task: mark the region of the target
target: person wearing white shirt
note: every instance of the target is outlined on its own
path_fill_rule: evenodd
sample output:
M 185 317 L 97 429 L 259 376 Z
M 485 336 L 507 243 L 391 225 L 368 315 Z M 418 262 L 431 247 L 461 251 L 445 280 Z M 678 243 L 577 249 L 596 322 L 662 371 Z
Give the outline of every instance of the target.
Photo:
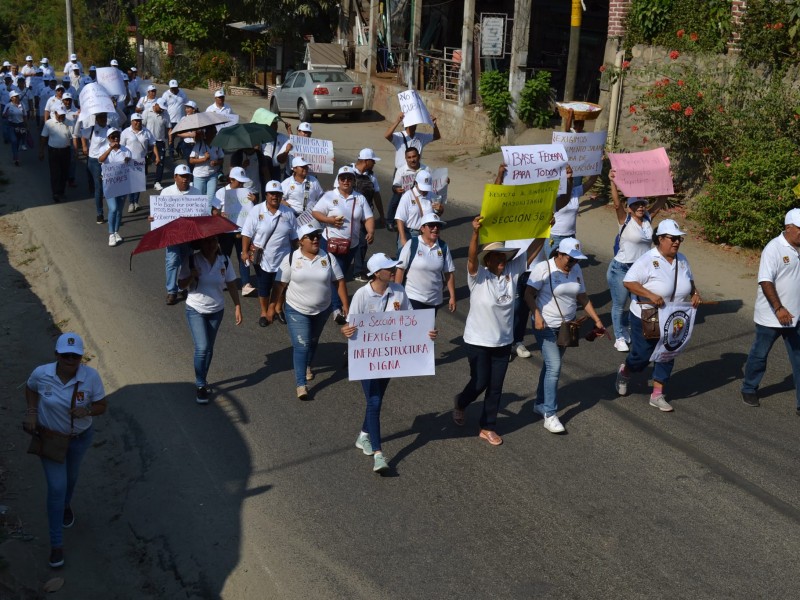
M 387 223 L 387 229 L 392 230 L 396 229 L 395 217 L 398 205 L 402 195 L 414 185 L 418 173 L 422 170 L 426 170 L 429 168 L 420 162 L 420 156 L 419 152 L 416 148 L 412 147 L 405 152 L 405 164 L 396 170 L 393 178 L 392 187 L 392 197 L 389 204 L 386 215 Z
M 233 112 L 230 106 L 225 101 L 225 94 L 223 90 L 217 90 L 214 94 L 215 102 L 206 108 L 206 112 L 211 112 L 219 114 L 232 114 Z
M 77 188 L 76 175 L 78 160 L 78 149 L 77 138 L 80 133 L 75 131 L 81 126 L 77 125 L 79 121 L 80 111 L 74 107 L 74 97 L 69 93 L 64 93 L 62 97 L 62 107 L 65 112 L 65 122 L 71 131 L 72 137 L 72 142 L 70 148 L 70 162 L 68 174 L 68 187 Z
M 220 254 L 216 235 L 198 240 L 199 251 L 189 256 L 181 267 L 179 283 L 184 288 L 189 290 L 186 298 L 186 318 L 193 339 L 196 403 L 203 405 L 208 403 L 210 392 L 207 378 L 213 354 L 216 337 L 224 316 L 225 303 L 223 292 L 227 290 L 235 306 L 235 321 L 238 326 L 242 323 L 241 305 L 238 288 L 234 283 L 236 278 L 235 271 L 230 267 L 228 259 Z
M 429 197 L 433 189 L 431 175 L 428 171 L 419 171 L 416 176 L 414 185 L 402 195 L 395 214 L 395 223 L 397 228 L 398 242 L 398 249 L 403 247 L 410 238 L 420 235 L 420 226 L 425 215 L 432 213 L 439 215 L 443 214 L 444 208 L 441 203 L 432 201 Z
M 40 67 L 43 73 L 43 77 L 52 79 L 55 78 L 55 73 L 53 69 L 49 64 L 49 60 L 46 58 L 42 58 L 40 62 Z
M 83 152 L 87 157 L 87 169 L 89 176 L 89 183 L 90 193 L 94 194 L 95 205 L 97 216 L 96 221 L 99 225 L 104 222 L 102 197 L 103 199 L 101 169 L 99 161 L 101 150 L 107 143 L 108 119 L 107 113 L 99 113 L 94 116 L 94 124 L 81 129 L 80 134 Z
M 181 157 L 188 162 L 193 148 L 196 141 L 195 133 L 194 129 L 189 131 L 180 132 L 176 134 L 179 139 L 176 145 L 176 150 Z M 189 99 L 184 106 L 185 116 L 189 116 L 200 112 L 195 101 Z
M 36 68 L 34 65 L 32 56 L 26 56 L 26 62 L 22 67 L 20 72 L 26 79 L 26 86 L 31 87 L 31 81 L 34 76 L 36 72 Z
M 39 116 L 42 121 L 46 120 L 45 113 L 45 108 L 49 99 L 56 95 L 56 80 L 51 78 L 43 78 L 43 86 L 37 95 L 38 100 L 37 111 Z
M 129 117 L 135 111 L 141 95 L 140 90 L 141 79 L 137 75 L 137 67 L 130 67 L 128 70 L 128 98 L 125 109 Z
M 81 73 L 83 72 L 83 65 L 78 59 L 77 54 L 71 54 L 69 59 L 64 66 L 63 74 L 69 76 L 73 70 L 76 69 Z
M 455 397 L 452 417 L 455 424 L 462 427 L 465 423 L 465 408 L 485 390 L 484 403 L 479 429 L 479 437 L 496 446 L 502 444 L 504 440 L 496 433 L 496 424 L 503 384 L 509 361 L 509 355 L 513 339 L 514 298 L 517 280 L 542 247 L 544 239 L 533 240 L 524 254 L 517 257 L 518 249 L 505 247 L 500 241 L 487 244 L 479 255 L 479 238 L 483 217 L 478 215 L 472 222 L 473 229 L 469 247 L 467 264 L 470 305 L 463 336 L 467 351 L 470 369 L 470 378 L 462 391 Z
M 308 173 L 310 164 L 303 158 L 298 156 L 292 159 L 292 175 L 283 180 L 281 184 L 284 193 L 283 203 L 294 211 L 295 215 L 298 216 L 307 210 L 312 210 L 315 205 L 324 192 L 316 177 Z
M 223 256 L 231 256 L 233 250 L 236 250 L 243 296 L 248 296 L 256 292 L 257 288 L 252 285 L 250 271 L 249 262 L 242 258 L 242 246 L 241 227 L 257 201 L 257 196 L 251 191 L 253 182 L 241 167 L 233 167 L 230 171 L 228 178 L 228 184 L 224 188 L 218 189 L 212 202 L 212 214 L 220 214 L 224 217 L 236 222 L 238 226 L 236 231 L 225 234 L 219 236 L 220 248 Z
M 55 94 L 47 100 L 44 110 L 44 119 L 47 120 L 53 117 L 54 108 L 59 107 L 64 108 L 62 99 L 65 92 L 64 86 L 59 84 L 55 89 Z
M 292 171 L 292 159 L 299 155 L 293 154 L 294 146 L 288 139 L 280 148 L 276 156 L 276 160 L 283 171 L 282 176 L 289 177 Z M 310 123 L 306 122 L 301 122 L 298 126 L 297 137 L 308 138 L 312 138 L 312 128 Z
M 107 133 L 107 145 L 102 149 L 98 160 L 101 165 L 108 164 L 108 165 L 125 164 L 129 163 L 132 158 L 131 151 L 120 143 L 121 137 L 120 129 L 110 128 Z M 108 208 L 108 216 L 109 246 L 113 247 L 121 243 L 123 240 L 119 233 L 119 229 L 126 197 L 124 196 L 110 197 L 106 196 L 106 200 Z
M 434 308 L 437 312 L 444 300 L 443 287 L 447 288 L 449 295 L 448 309 L 452 313 L 456 308 L 455 281 L 455 266 L 449 247 L 440 237 L 441 228 L 447 224 L 434 213 L 429 213 L 422 220 L 420 236 L 408 240 L 399 254 L 399 264 L 395 281 L 404 285 L 414 309 Z
M 349 310 L 349 305 L 344 277 L 338 262 L 320 248 L 321 230 L 313 224 L 307 224 L 300 227 L 297 233 L 299 240 L 299 248 L 289 253 L 282 261 L 272 293 L 268 322 L 274 319 L 274 305 L 286 292 L 285 310 L 288 328 L 293 347 L 293 364 L 296 382 L 297 397 L 301 400 L 309 400 L 307 384 L 314 376 L 311 366 L 320 336 L 331 309 L 333 288 L 345 311 Z
M 360 229 L 363 222 L 367 232 L 365 238 L 369 245 L 374 241 L 374 220 L 372 211 L 364 196 L 354 191 L 355 175 L 352 167 L 345 166 L 340 168 L 337 174 L 338 188 L 323 195 L 312 210 L 312 216 L 325 226 L 326 247 L 336 260 L 343 274 L 347 273 L 357 250 L 360 238 Z M 345 316 L 341 311 L 342 307 L 335 297 L 333 303 L 335 318 L 340 325 Z M 333 252 L 331 239 L 345 240 L 346 249 L 341 246 L 338 252 Z
M 393 281 L 399 263 L 380 252 L 371 257 L 367 263 L 369 282 L 355 293 L 350 306 L 350 318 L 348 324 L 340 328 L 345 338 L 349 339 L 356 335 L 358 327 L 353 315 L 362 315 L 410 310 L 412 308 L 403 286 Z M 382 473 L 389 471 L 389 465 L 383 454 L 380 425 L 380 413 L 384 396 L 391 378 L 387 377 L 361 380 L 366 403 L 364 420 L 354 445 L 366 455 L 373 455 L 373 472 Z M 435 340 L 438 332 L 433 330 L 428 333 L 430 340 Z
M 284 177 L 281 176 L 282 166 L 277 159 L 280 149 L 284 147 L 289 140 L 289 135 L 292 135 L 292 128 L 290 124 L 284 121 L 284 124 L 287 134 L 277 133 L 279 118 L 276 114 L 271 123 L 267 124 L 276 132 L 276 138 L 274 142 L 267 142 L 262 145 L 261 151 L 266 159 L 266 163 L 264 172 L 261 178 L 268 179 L 280 180 Z
M 161 181 L 163 177 L 164 163 L 166 156 L 166 141 L 171 131 L 168 118 L 163 100 L 159 99 L 142 113 L 143 124 L 153 135 L 156 141 L 155 146 L 158 150 L 158 157 L 153 159 L 156 166 L 155 175 L 153 186 L 155 190 L 162 190 Z M 149 159 L 146 167 L 149 167 L 150 161 Z
M 157 161 L 160 162 L 160 153 L 155 138 L 151 132 L 143 126 L 143 119 L 141 114 L 133 112 L 131 116 L 131 126 L 122 131 L 121 138 L 121 144 L 130 150 L 132 158 L 138 162 L 145 162 L 149 153 L 153 152 Z M 140 192 L 134 192 L 129 195 L 129 205 L 128 212 L 135 212 L 139 210 L 139 204 Z
M 66 112 L 59 106 L 55 111 L 56 118 L 46 121 L 42 129 L 39 147 L 39 161 L 44 160 L 44 147 L 48 147 L 48 160 L 50 172 L 50 183 L 53 201 L 57 203 L 63 198 L 68 177 L 70 157 L 70 149 L 72 142 L 72 132 L 65 122 Z
M 20 100 L 20 94 L 16 91 L 12 91 L 9 96 L 10 100 L 3 110 L 2 115 L 3 122 L 8 125 L 10 132 L 10 140 L 12 152 L 12 161 L 15 166 L 19 167 L 19 150 L 21 145 L 25 144 L 27 133 L 25 126 L 27 115 L 26 109 Z
M 218 147 L 206 143 L 206 139 L 212 140 L 215 132 L 214 126 L 196 131 L 195 140 L 196 140 L 189 157 L 189 165 L 193 167 L 193 177 L 195 187 L 208 196 L 210 203 L 216 193 L 217 185 L 217 177 L 221 170 L 224 159 L 224 151 Z
M 260 327 L 266 327 L 272 321 L 268 316 L 271 312 L 277 315 L 281 323 L 286 321 L 280 306 L 270 305 L 270 296 L 278 270 L 284 257 L 297 246 L 297 222 L 293 211 L 281 203 L 283 192 L 279 181 L 271 180 L 265 185 L 266 201 L 258 205 L 250 212 L 242 228 L 242 248 L 240 256 L 246 261 L 250 256 L 251 245 L 262 251 L 260 261 L 255 262 L 259 303 L 261 308 L 259 323 Z M 274 302 L 279 303 L 278 298 Z
M 630 376 L 643 370 L 650 364 L 650 358 L 660 339 L 645 339 L 642 324 L 642 303 L 657 308 L 665 306 L 667 302 L 691 300 L 693 307 L 699 306 L 701 298 L 693 279 L 693 275 L 686 257 L 678 251 L 685 235 L 673 219 L 665 219 L 658 226 L 653 236 L 654 247 L 636 260 L 624 277 L 624 285 L 634 296 L 630 304 L 631 346 L 629 355 L 617 371 L 615 385 L 617 393 L 621 396 L 627 395 Z M 663 412 L 673 412 L 673 408 L 666 400 L 663 389 L 669 379 L 674 366 L 674 360 L 656 360 L 652 371 L 653 386 L 649 404 Z
M 564 238 L 549 259 L 537 265 L 531 270 L 525 293 L 525 300 L 534 318 L 534 334 L 541 350 L 543 361 L 534 402 L 534 412 L 543 416 L 545 429 L 553 433 L 563 433 L 565 430 L 557 415 L 558 405 L 557 392 L 562 360 L 566 348 L 557 344 L 559 329 L 564 321 L 574 321 L 579 302 L 594 323 L 596 332 L 604 333 L 604 328 L 586 292 L 585 283 L 578 261 L 588 259 L 581 251 L 580 242 L 574 238 Z
M 169 89 L 164 92 L 161 99 L 165 102 L 170 122 L 170 130 L 175 128 L 175 127 L 185 113 L 184 106 L 188 99 L 184 91 L 180 89 L 177 80 L 173 79 L 169 83 Z M 170 157 L 174 159 L 174 152 L 173 137 L 170 132 L 169 141 L 169 147 Z
M 157 90 L 156 86 L 151 84 L 147 87 L 145 95 L 140 97 L 136 104 L 136 112 L 143 113 L 147 109 L 151 108 L 158 100 L 156 96 Z
M 784 220 L 784 231 L 768 243 L 762 252 L 758 275 L 758 287 L 754 315 L 756 334 L 745 365 L 741 394 L 745 405 L 759 407 L 758 388 L 766 369 L 767 359 L 770 350 L 779 337 L 783 338 L 792 370 L 796 396 L 795 413 L 800 417 L 800 319 L 800 232 L 800 208 L 793 208 L 786 213 Z
M 440 132 L 438 128 L 436 117 L 430 117 L 433 124 L 433 134 L 416 133 L 417 125 L 412 125 L 404 127 L 403 131 L 395 132 L 396 127 L 404 120 L 404 114 L 401 112 L 394 123 L 387 129 L 384 135 L 387 140 L 392 144 L 396 151 L 395 158 L 395 168 L 400 169 L 405 163 L 405 152 L 410 148 L 416 148 L 421 156 L 424 146 L 441 138 Z

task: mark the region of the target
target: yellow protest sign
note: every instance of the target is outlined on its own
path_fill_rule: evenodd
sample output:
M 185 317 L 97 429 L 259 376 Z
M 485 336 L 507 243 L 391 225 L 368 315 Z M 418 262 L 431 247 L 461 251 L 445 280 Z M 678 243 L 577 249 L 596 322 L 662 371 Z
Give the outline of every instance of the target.
M 480 243 L 484 244 L 496 241 L 550 237 L 550 221 L 553 214 L 559 185 L 559 180 L 514 186 L 489 184 L 485 186 L 481 214 L 484 218 L 480 232 Z

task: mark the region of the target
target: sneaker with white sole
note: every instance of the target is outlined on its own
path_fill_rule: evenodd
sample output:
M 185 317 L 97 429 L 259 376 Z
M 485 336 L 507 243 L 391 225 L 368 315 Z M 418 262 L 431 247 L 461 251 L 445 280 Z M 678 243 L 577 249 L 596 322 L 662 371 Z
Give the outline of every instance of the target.
M 619 368 L 616 375 L 615 388 L 619 396 L 626 396 L 628 393 L 628 389 L 629 377 L 623 376 L 623 370 L 626 364 L 622 363 Z
M 564 433 L 565 429 L 563 425 L 556 414 L 549 417 L 545 417 L 544 422 L 544 428 L 548 430 L 549 432 L 557 434 L 558 433 Z
M 624 352 L 629 352 L 630 348 L 627 342 L 624 338 L 617 338 L 614 344 L 615 351 Z
M 242 295 L 245 296 L 249 296 L 256 292 L 257 288 L 248 283 L 243 286 L 242 291 Z
M 136 207 L 135 203 L 131 202 L 128 206 L 127 212 L 130 213 L 131 213 L 135 212 L 136 208 L 134 207 Z
M 160 182 L 156 182 L 153 187 L 154 187 L 155 190 L 160 191 L 163 189 L 163 188 Z
M 666 401 L 664 394 L 659 394 L 659 395 L 650 397 L 649 404 L 654 407 L 657 408 L 663 412 L 671 412 L 675 409 Z
M 118 232 L 114 232 L 114 236 L 117 242 L 118 243 L 122 243 L 124 240 L 120 235 Z
M 513 349 L 516 353 L 518 357 L 523 358 L 528 358 L 532 356 L 531 352 L 527 349 L 523 343 L 517 343 L 513 345 Z
M 366 455 L 370 456 L 374 454 L 368 434 L 364 432 L 360 432 L 355 443 L 355 447 L 361 450 Z
M 111 248 L 117 245 L 117 243 L 116 237 L 112 232 L 109 236 L 108 244 Z
M 389 465 L 382 453 L 375 453 L 374 456 L 374 462 L 373 471 L 377 473 L 381 473 L 389 471 Z

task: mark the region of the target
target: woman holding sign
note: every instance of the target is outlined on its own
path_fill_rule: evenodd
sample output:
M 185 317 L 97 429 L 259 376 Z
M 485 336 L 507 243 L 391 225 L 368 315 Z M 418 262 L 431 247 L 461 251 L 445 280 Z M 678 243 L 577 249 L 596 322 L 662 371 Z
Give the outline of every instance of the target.
M 631 266 L 624 278 L 624 286 L 635 296 L 630 306 L 630 317 L 632 345 L 627 359 L 617 370 L 615 386 L 619 396 L 627 396 L 630 374 L 644 370 L 649 364 L 651 356 L 659 341 L 659 337 L 646 337 L 643 328 L 643 304 L 660 308 L 673 301 L 684 301 L 689 297 L 693 307 L 698 307 L 702 299 L 695 286 L 692 273 L 687 258 L 678 251 L 685 236 L 674 220 L 666 219 L 659 224 L 653 238 L 655 247 L 644 254 Z M 665 398 L 663 388 L 669 379 L 675 360 L 661 361 L 656 360 L 653 372 L 653 387 L 649 402 L 650 405 L 664 412 L 672 412 L 672 408 Z
M 615 255 L 609 265 L 607 272 L 607 279 L 612 299 L 611 317 L 616 340 L 613 348 L 621 352 L 628 352 L 631 341 L 629 318 L 624 306 L 630 298 L 630 293 L 623 283 L 623 279 L 634 262 L 651 248 L 653 231 L 651 222 L 661 210 L 668 196 L 659 196 L 648 212 L 646 198 L 629 197 L 625 203 L 621 201 L 619 192 L 615 182 L 616 171 L 612 168 L 609 174 L 612 198 L 618 222 L 618 231 L 614 246 Z
M 114 128 L 110 128 L 107 133 L 107 145 L 100 150 L 101 153 L 97 160 L 101 164 L 122 164 L 130 162 L 132 155 L 130 150 L 121 144 L 121 133 L 119 129 Z M 109 240 L 108 245 L 114 247 L 124 240 L 118 233 L 121 223 L 122 213 L 127 195 L 120 195 L 122 196 L 112 197 L 106 196 L 106 201 L 108 208 L 108 222 Z
M 399 262 L 388 257 L 382 253 L 377 253 L 371 257 L 367 263 L 369 283 L 355 292 L 348 314 L 353 315 L 410 310 L 411 304 L 402 285 L 394 282 L 395 275 Z M 388 471 L 389 466 L 382 452 L 380 429 L 380 409 L 390 378 L 361 380 L 366 402 L 366 411 L 362 427 L 354 445 L 366 455 L 373 455 L 373 472 L 380 473 Z M 348 324 L 341 327 L 342 334 L 349 339 L 355 335 L 357 328 L 351 315 Z M 438 332 L 434 330 L 429 332 L 430 339 L 435 340 Z
M 479 437 L 497 447 L 504 441 L 495 431 L 500 399 L 513 339 L 513 328 L 515 291 L 519 277 L 542 248 L 545 239 L 534 239 L 525 253 L 517 256 L 519 249 L 505 247 L 502 242 L 493 242 L 485 245 L 480 255 L 478 249 L 480 231 L 484 217 L 478 215 L 472 221 L 473 230 L 468 253 L 468 284 L 470 291 L 470 306 L 463 337 L 466 346 L 470 368 L 470 379 L 461 393 L 455 397 L 452 418 L 457 426 L 465 425 L 465 408 L 485 390 L 483 411 L 480 421 Z

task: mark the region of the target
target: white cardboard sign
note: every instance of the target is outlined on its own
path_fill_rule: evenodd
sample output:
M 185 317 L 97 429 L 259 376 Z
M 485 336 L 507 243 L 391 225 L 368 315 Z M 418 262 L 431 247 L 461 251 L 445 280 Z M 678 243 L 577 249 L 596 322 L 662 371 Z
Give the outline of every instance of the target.
M 96 70 L 96 81 L 112 96 L 124 98 L 127 94 L 121 71 L 115 67 L 101 67 Z
M 404 127 L 421 124 L 433 125 L 429 112 L 420 95 L 416 90 L 410 89 L 403 92 L 397 93 L 401 111 L 404 115 L 403 122 Z
M 151 224 L 151 230 L 156 229 L 180 217 L 203 216 L 208 216 L 210 213 L 207 196 L 203 195 L 170 195 L 168 196 L 150 196 L 150 215 L 155 219 Z
M 589 176 L 602 173 L 603 164 L 603 153 L 607 136 L 607 131 L 584 133 L 560 132 L 554 131 L 552 137 L 553 144 L 562 144 L 566 150 L 574 176 Z
M 439 168 L 431 171 L 431 177 L 433 190 L 433 194 L 440 197 L 440 201 L 442 204 L 446 204 L 448 191 L 448 182 L 449 176 L 447 168 Z
M 290 153 L 294 156 L 299 156 L 306 160 L 310 165 L 309 170 L 314 173 L 326 173 L 330 174 L 334 173 L 334 150 L 332 141 L 315 138 L 308 138 L 294 135 L 290 135 L 289 140 L 293 147 Z
M 253 203 L 248 197 L 251 192 L 249 188 L 240 188 L 233 190 L 226 190 L 224 197 L 224 205 L 221 210 L 226 214 L 228 219 L 236 223 L 239 228 L 243 227 L 250 210 L 253 208 Z
M 107 90 L 97 83 L 92 83 L 84 86 L 81 90 L 79 96 L 81 108 L 81 119 L 85 121 L 86 117 L 100 113 L 114 113 L 116 110 Z
M 112 164 L 106 163 L 101 164 L 103 190 L 105 197 L 117 197 L 144 191 L 146 187 L 145 162 L 132 159 L 129 162 Z

